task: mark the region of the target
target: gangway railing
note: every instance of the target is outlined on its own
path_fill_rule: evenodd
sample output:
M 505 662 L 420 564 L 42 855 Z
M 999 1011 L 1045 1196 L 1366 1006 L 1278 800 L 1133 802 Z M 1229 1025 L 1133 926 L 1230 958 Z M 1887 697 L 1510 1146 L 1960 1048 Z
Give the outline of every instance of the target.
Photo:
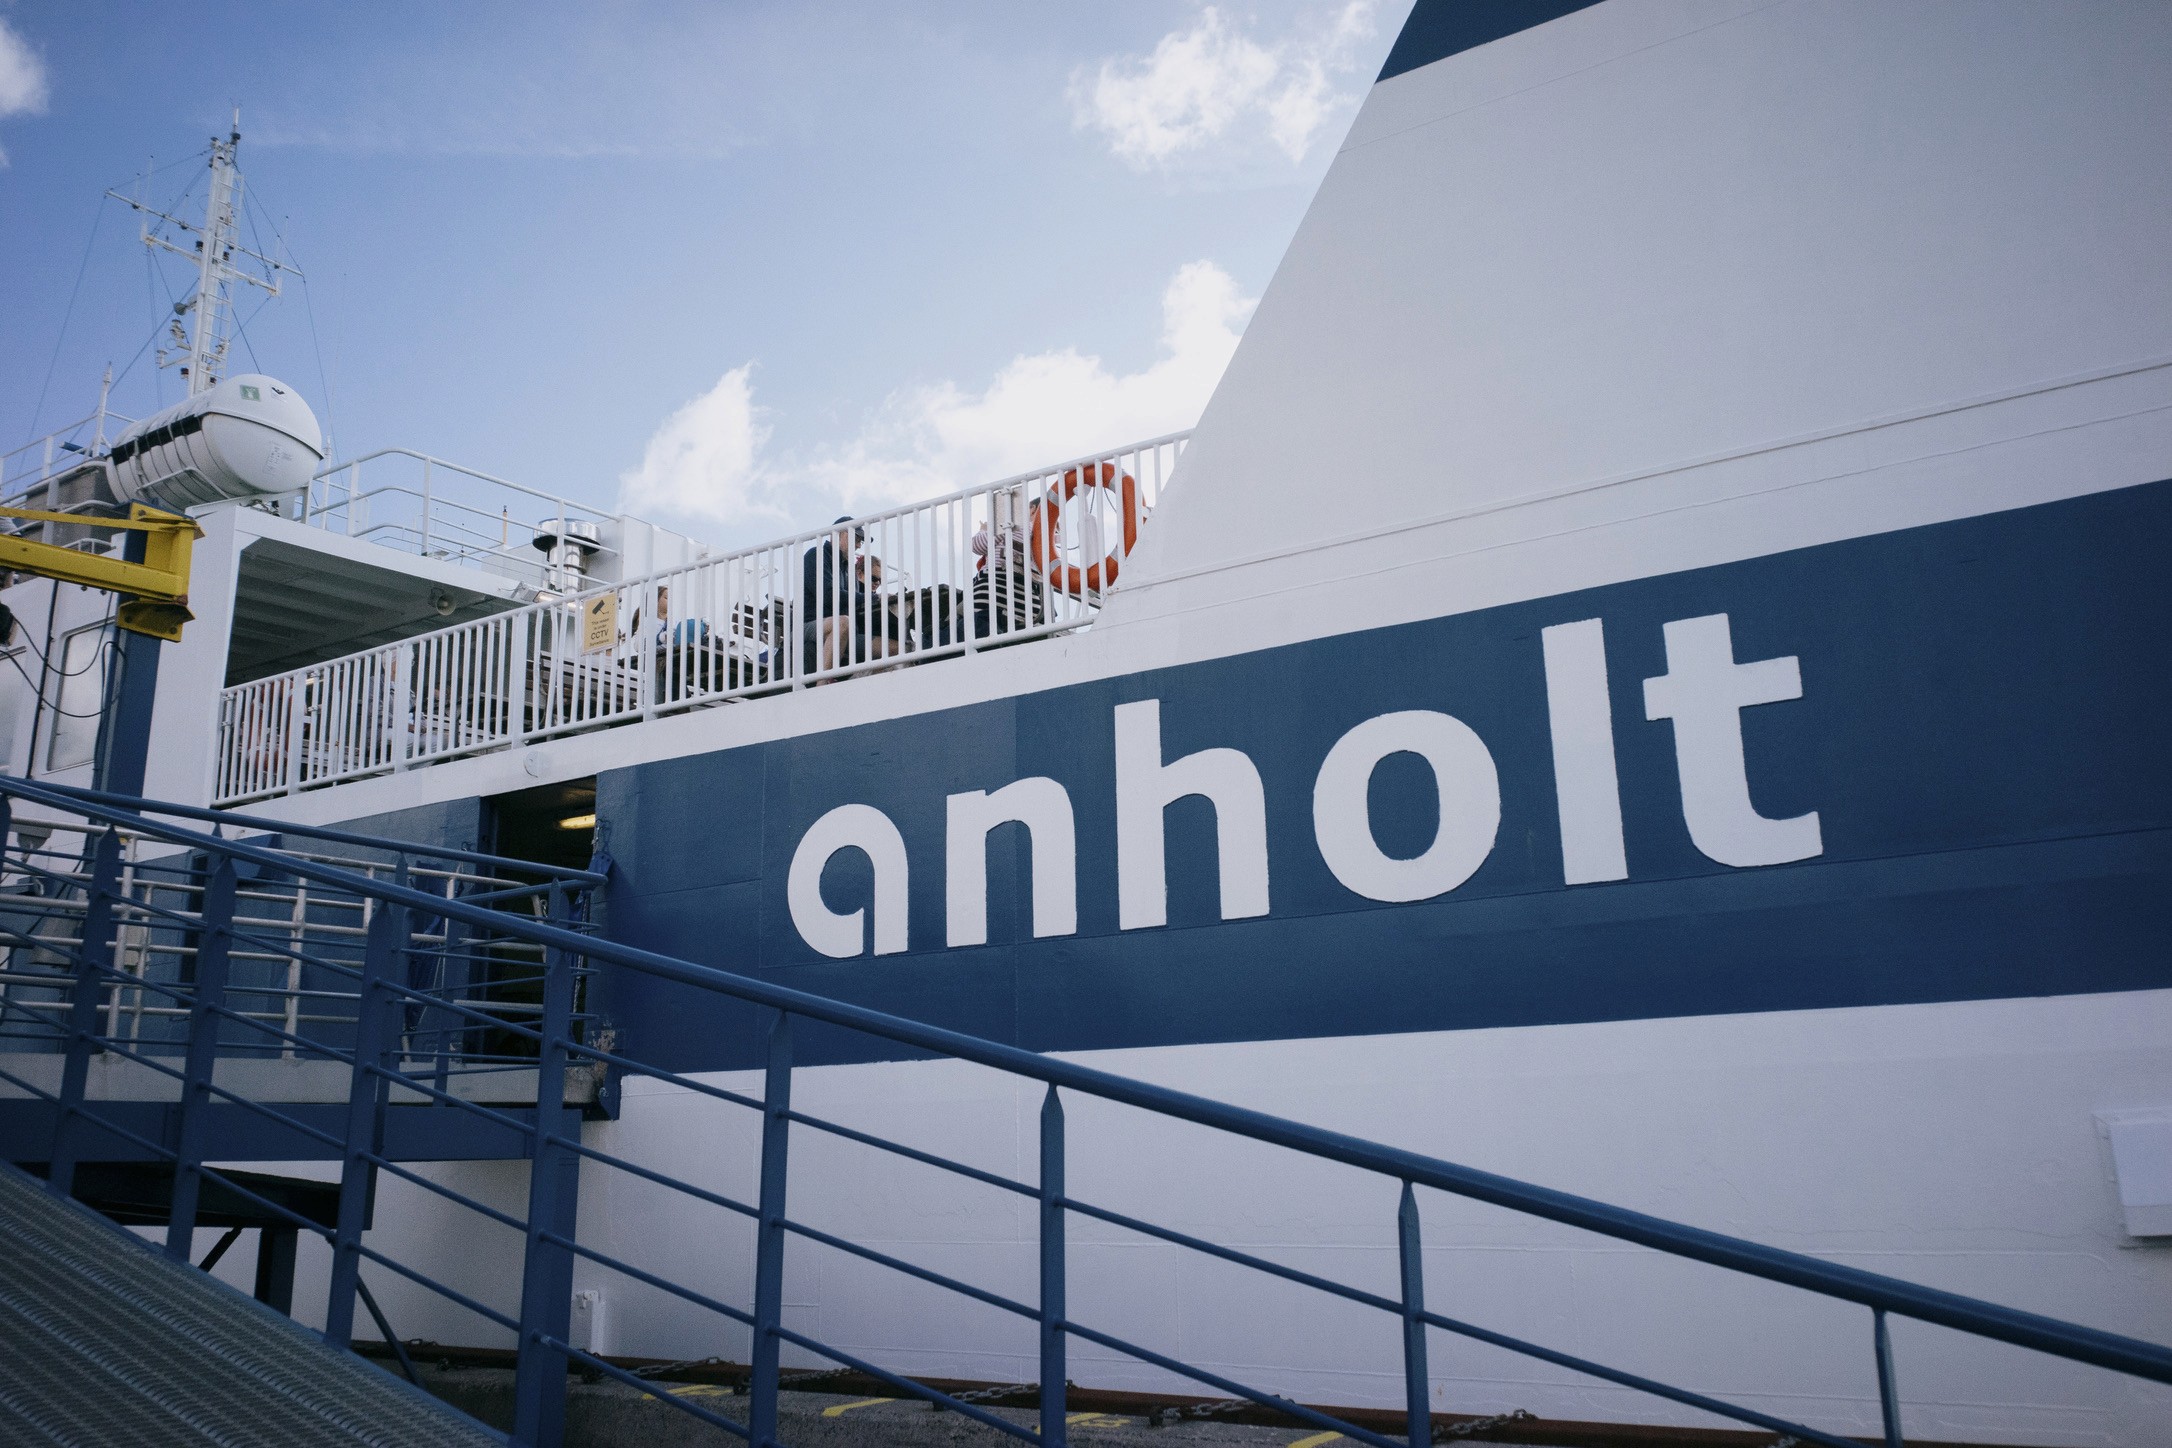
M 189 985 L 200 973 L 208 911 L 223 910 L 239 931 L 225 945 L 227 1009 L 276 1030 L 247 1055 L 290 1063 L 311 1058 L 306 1041 L 352 1039 L 362 997 L 347 975 L 361 957 L 375 902 L 367 883 L 392 880 L 434 897 L 487 904 L 496 913 L 560 910 L 559 925 L 590 932 L 594 892 L 604 876 L 447 846 L 407 843 L 223 812 L 169 805 L 166 814 L 254 832 L 258 848 L 285 864 L 244 870 L 221 897 L 209 857 L 142 830 L 97 828 L 71 810 L 5 809 L 11 835 L 0 863 L 0 1052 L 23 1058 L 64 1055 L 69 1037 L 56 1003 L 74 992 L 67 962 L 89 937 L 106 932 L 113 980 L 98 998 L 97 1017 L 104 1038 L 135 1051 L 165 1049 L 186 1038 L 192 1013 Z M 520 1042 L 445 1015 L 439 1006 L 458 1002 L 519 1023 L 538 1013 L 543 947 L 495 928 L 454 927 L 441 920 L 414 933 L 419 955 L 409 983 L 432 1000 L 403 1031 L 402 1052 L 440 1080 L 534 1063 Z M 366 882 L 360 889 L 315 882 L 295 868 L 332 865 Z M 70 796 L 78 805 L 119 799 L 83 789 Z M 156 1069 L 133 1077 L 138 1088 L 159 1086 Z
M 1431 1442 L 1429 1343 L 1436 1330 L 1808 1443 L 1858 1448 L 1854 1439 L 1501 1332 L 1427 1307 L 1420 1190 L 1471 1200 L 1861 1307 L 1888 1448 L 1902 1444 L 1900 1379 L 1887 1322 L 1899 1316 L 2159 1383 L 2172 1383 L 2172 1349 L 1673 1222 L 1592 1200 L 518 917 L 159 820 L 157 803 L 100 799 L 0 777 L 0 801 L 78 814 L 91 844 L 90 915 L 79 944 L 64 949 L 75 983 L 61 1004 L 71 1070 L 52 1104 L 47 1183 L 58 1194 L 103 1137 L 174 1163 L 177 1180 L 167 1250 L 188 1252 L 197 1185 L 214 1180 L 329 1241 L 334 1256 L 323 1333 L 332 1344 L 349 1346 L 361 1266 L 394 1272 L 512 1334 L 517 1345 L 514 1444 L 553 1448 L 561 1441 L 568 1364 L 648 1390 L 649 1381 L 571 1342 L 569 1297 L 576 1258 L 748 1329 L 752 1375 L 744 1421 L 675 1394 L 657 1400 L 761 1448 L 777 1443 L 781 1350 L 793 1346 L 1029 1443 L 1064 1445 L 1071 1344 L 1090 1343 L 1374 1448 Z M 247 1191 L 205 1162 L 201 1110 L 221 1089 L 210 1079 L 213 1060 L 239 1032 L 290 1039 L 221 1000 L 230 945 L 249 933 L 227 902 L 240 871 L 254 865 L 375 900 L 363 959 L 348 972 L 365 1002 L 349 1047 L 294 1040 L 349 1066 L 353 1087 L 344 1132 L 317 1132 L 325 1154 L 341 1162 L 339 1224 L 329 1231 Z M 1068 1305 L 1067 1239 L 1076 1219 L 1098 1222 L 1376 1310 L 1399 1324 L 1407 1438 L 1400 1441 L 1076 1318 Z M 1380 1226 L 1400 1265 L 1396 1292 L 1370 1291 L 1094 1203 L 1069 1178 L 1065 1096 L 1096 1098 L 1370 1173 L 1400 1187 L 1395 1219 Z M 787 1238 L 811 1241 L 1014 1316 L 1038 1347 L 1038 1425 L 1026 1427 L 783 1323 Z M 788 1188 L 792 1141 L 810 1131 L 910 1160 L 1034 1205 L 1039 1266 L 1036 1301 L 1015 1299 L 812 1226 Z M 1025 1181 L 954 1160 L 794 1106 L 795 1038 L 799 1023 L 817 1023 L 944 1058 L 971 1062 L 1042 1086 L 1037 1176 Z M 535 1113 L 526 1121 L 444 1092 L 403 1064 L 396 1043 L 408 1012 L 429 1005 L 482 1019 L 478 1007 L 429 997 L 409 984 L 405 968 L 435 948 L 416 936 L 416 921 L 433 918 L 515 934 L 545 950 L 541 1015 L 525 1025 L 489 1021 L 532 1042 L 538 1067 Z M 121 978 L 111 953 L 115 834 L 125 829 L 216 860 L 200 923 L 202 947 L 188 1000 L 190 1029 L 176 1066 L 102 1031 L 98 1003 Z M 598 1064 L 752 1112 L 760 1121 L 757 1198 L 748 1202 L 589 1145 L 555 1083 L 584 1064 Z M 766 1009 L 766 1068 L 759 1098 L 661 1067 L 583 1035 L 577 1005 L 580 961 L 641 974 Z M 755 1224 L 752 1301 L 726 1302 L 584 1241 L 571 1225 L 581 1164 L 618 1171 Z M 519 1313 L 504 1312 L 374 1248 L 361 1229 L 371 1171 L 385 1171 L 524 1237 Z M 527 1136 L 532 1160 L 526 1216 L 517 1216 L 391 1161 L 372 1146 L 390 1090 L 425 1094 Z M 179 1076 L 188 1087 L 172 1140 L 155 1141 L 102 1120 L 80 1085 L 92 1052 L 130 1052 Z M 276 1115 L 274 1104 L 237 1102 Z
M 220 696 L 213 802 L 233 805 L 437 762 L 1064 633 L 1089 625 L 1171 477 L 1190 433 L 1177 433 L 622 582 L 602 584 L 387 645 L 229 687 Z

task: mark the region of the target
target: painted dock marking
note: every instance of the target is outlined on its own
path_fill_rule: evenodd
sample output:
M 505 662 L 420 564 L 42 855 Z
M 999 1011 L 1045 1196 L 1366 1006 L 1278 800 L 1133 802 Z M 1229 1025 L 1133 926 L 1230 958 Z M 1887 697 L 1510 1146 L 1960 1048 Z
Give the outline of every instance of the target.
M 1343 1435 L 1335 1431 L 1328 1431 L 1294 1441 L 1286 1448 L 1317 1448 L 1328 1443 L 1341 1440 Z
M 821 1410 L 821 1415 L 825 1418 L 836 1418 L 850 1411 L 874 1405 L 896 1401 L 894 1398 L 878 1397 L 830 1406 Z
M 696 1383 L 669 1387 L 666 1391 L 671 1397 L 689 1398 L 730 1397 L 734 1395 L 729 1388 L 711 1384 Z M 641 1396 L 644 1401 L 654 1400 L 654 1393 L 645 1393 Z

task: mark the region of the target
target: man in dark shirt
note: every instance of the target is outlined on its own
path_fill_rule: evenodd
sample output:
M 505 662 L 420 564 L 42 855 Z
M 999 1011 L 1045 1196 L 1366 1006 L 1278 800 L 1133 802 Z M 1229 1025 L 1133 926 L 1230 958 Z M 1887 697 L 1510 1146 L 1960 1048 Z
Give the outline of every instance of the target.
M 802 600 L 804 667 L 809 673 L 852 660 L 840 658 L 843 639 L 864 629 L 868 609 L 864 585 L 852 565 L 852 554 L 864 536 L 858 528 L 839 526 L 832 534 L 804 553 Z M 837 525 L 850 525 L 850 514 L 834 520 Z M 863 648 L 854 650 L 854 657 L 865 652 Z

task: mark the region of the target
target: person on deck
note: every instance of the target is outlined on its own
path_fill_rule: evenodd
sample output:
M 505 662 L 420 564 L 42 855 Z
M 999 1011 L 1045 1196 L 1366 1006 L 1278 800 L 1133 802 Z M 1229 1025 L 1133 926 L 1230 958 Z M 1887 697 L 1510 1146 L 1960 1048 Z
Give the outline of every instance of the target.
M 1028 558 L 1026 530 L 1013 524 L 996 524 L 992 534 L 985 523 L 971 539 L 971 548 L 979 557 L 971 589 L 973 638 L 984 641 L 994 635 L 1040 626 L 1047 621 L 1043 587 Z
M 854 552 L 864 536 L 847 514 L 835 520 L 835 532 L 807 550 L 803 559 L 802 599 L 804 671 L 833 668 L 864 653 L 864 633 L 869 605 L 864 578 L 855 567 Z M 850 637 L 857 646 L 842 660 L 843 641 Z
M 901 623 L 898 600 L 884 594 L 884 571 L 881 560 L 864 550 L 855 561 L 854 572 L 860 587 L 854 615 L 853 628 L 856 642 L 860 647 L 859 662 L 895 656 L 903 652 Z

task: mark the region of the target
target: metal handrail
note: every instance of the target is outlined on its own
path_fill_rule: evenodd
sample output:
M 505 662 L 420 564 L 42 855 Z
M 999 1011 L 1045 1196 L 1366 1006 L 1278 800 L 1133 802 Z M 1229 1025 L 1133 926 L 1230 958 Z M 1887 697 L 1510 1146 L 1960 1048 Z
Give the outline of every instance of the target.
M 416 450 L 403 447 L 387 447 L 355 457 L 327 464 L 311 476 L 312 483 L 327 479 L 340 472 L 383 457 L 402 456 L 498 486 L 600 519 L 609 518 L 610 514 L 591 505 L 550 493 Z M 328 502 L 319 512 L 346 505 Z
M 0 452 L 0 496 L 12 496 L 43 484 L 62 471 L 73 468 L 82 462 L 98 460 L 108 424 L 129 425 L 135 420 L 106 408 L 103 397 L 99 409 L 18 446 Z M 69 440 L 84 428 L 94 426 L 95 431 L 91 447 L 69 446 Z M 15 460 L 29 454 L 38 449 L 41 454 L 35 466 L 15 468 Z M 65 461 L 55 455 L 59 452 L 73 453 L 73 460 Z
M 67 993 L 79 985 L 55 962 L 82 961 L 86 942 L 107 952 L 95 973 L 108 1049 L 125 1042 L 167 1051 L 196 1008 L 192 973 L 204 968 L 210 935 L 221 936 L 218 958 L 245 973 L 224 989 L 228 1000 L 263 1007 L 231 1015 L 268 1039 L 253 1044 L 287 1058 L 316 1051 L 314 1037 L 352 1027 L 359 998 L 359 972 L 372 896 L 313 887 L 293 867 L 327 863 L 369 876 L 390 874 L 432 899 L 458 898 L 499 909 L 533 896 L 584 900 L 606 876 L 466 850 L 310 827 L 257 839 L 267 868 L 227 890 L 224 928 L 214 922 L 207 892 L 211 861 L 232 856 L 188 850 L 142 859 L 140 845 L 165 846 L 159 836 L 116 827 L 114 877 L 101 883 L 89 847 L 104 830 L 68 786 L 54 786 L 24 822 L 78 836 L 86 847 L 79 869 L 49 869 L 39 860 L 59 858 L 44 847 L 7 856 L 9 924 L 0 924 L 0 949 L 19 949 L 34 970 L 10 969 L 0 999 L 0 1035 L 49 1052 L 71 1035 L 35 1008 L 34 989 Z M 428 1060 L 435 1077 L 527 1065 L 540 1034 L 513 1023 L 536 1008 L 507 996 L 536 988 L 545 947 L 504 935 L 495 925 L 432 927 L 432 916 L 420 918 L 408 941 L 429 988 L 384 987 L 413 1004 L 403 1037 L 412 1059 Z M 288 830 L 285 822 L 227 816 L 174 804 L 171 814 L 206 819 L 230 829 Z M 580 932 L 594 929 L 585 904 L 560 920 Z M 362 846 L 371 859 L 336 854 L 341 845 Z M 469 1010 L 463 999 L 482 1001 L 488 1010 Z
M 1118 567 L 1172 478 L 1189 434 L 1181 431 L 833 524 L 601 584 L 569 573 L 533 602 L 223 688 L 216 728 L 214 803 L 234 804 L 558 737 L 1069 632 L 1093 624 Z M 810 554 L 849 525 L 883 577 L 862 582 L 850 548 L 830 557 L 818 586 L 805 577 Z M 476 553 L 506 562 L 507 548 Z M 1070 509 L 1081 494 L 1095 503 Z
M 77 802 L 138 811 L 148 806 L 152 812 L 165 817 L 193 819 L 288 836 L 296 836 L 352 846 L 394 850 L 399 853 L 541 875 L 547 879 L 596 886 L 606 884 L 609 876 L 587 870 L 544 864 L 460 848 L 399 841 L 242 813 L 166 802 L 153 805 L 137 798 L 43 780 L 39 787 Z
M 1042 1119 L 1042 1245 L 1042 1335 L 1041 1429 L 1036 1435 L 998 1418 L 992 1425 L 1023 1439 L 1062 1444 L 1063 1338 L 1091 1341 L 1378 1446 L 1393 1440 L 1071 1320 L 1063 1311 L 1063 1215 L 1069 1210 L 1115 1223 L 1120 1216 L 1072 1197 L 1063 1186 L 1061 1091 L 1074 1091 L 1363 1170 L 1404 1183 L 1398 1226 L 1404 1282 L 1400 1301 L 1321 1280 L 1307 1284 L 1402 1316 L 1412 1439 L 1430 1429 L 1423 1334 L 1438 1327 L 1669 1399 L 1816 1442 L 1847 1446 L 1849 1439 L 1542 1347 L 1425 1309 L 1414 1186 L 1423 1186 L 1870 1308 L 1887 1442 L 1901 1441 L 1887 1315 L 1903 1316 L 2161 1383 L 2172 1383 L 2172 1348 L 1817 1259 L 1430 1157 L 518 917 L 154 820 L 164 806 L 109 795 L 100 801 L 0 777 L 0 792 L 234 860 L 262 863 L 405 910 L 379 909 L 373 917 L 372 949 L 381 972 L 386 922 L 409 911 L 491 928 L 539 944 L 558 965 L 586 957 L 773 1010 L 766 1087 L 761 1101 L 707 1088 L 763 1115 L 751 1418 L 744 1425 L 718 1420 L 756 1444 L 774 1443 L 778 1345 L 792 1342 L 934 1401 L 946 1396 L 781 1325 L 782 1238 L 811 1230 L 785 1214 L 784 1143 L 791 1123 L 817 1124 L 790 1108 L 791 1020 L 798 1016 L 1039 1082 L 1049 1087 Z M 579 1253 L 571 1238 L 551 1225 L 563 1205 L 548 1184 L 575 1155 L 656 1178 L 659 1174 L 580 1144 L 548 1083 L 575 1056 L 609 1061 L 666 1082 L 706 1085 L 576 1039 L 562 969 L 543 1007 L 530 1207 L 528 1270 L 521 1317 L 516 1443 L 552 1445 L 549 1392 L 563 1393 L 564 1361 L 589 1357 L 567 1345 L 562 1310 L 553 1318 L 549 1300 L 569 1283 L 538 1267 L 537 1252 Z M 371 1048 L 359 1039 L 349 1059 L 358 1073 L 441 1095 L 369 1059 Z M 358 1235 L 342 1248 L 349 1264 L 367 1257 L 462 1302 L 460 1295 L 359 1245 Z M 346 1153 L 351 1166 L 372 1154 L 356 1138 L 370 1124 L 366 1112 L 350 1118 Z M 1190 1238 L 1182 1243 L 1285 1276 L 1276 1266 Z M 944 1275 L 912 1267 L 912 1274 L 987 1301 L 991 1295 Z

